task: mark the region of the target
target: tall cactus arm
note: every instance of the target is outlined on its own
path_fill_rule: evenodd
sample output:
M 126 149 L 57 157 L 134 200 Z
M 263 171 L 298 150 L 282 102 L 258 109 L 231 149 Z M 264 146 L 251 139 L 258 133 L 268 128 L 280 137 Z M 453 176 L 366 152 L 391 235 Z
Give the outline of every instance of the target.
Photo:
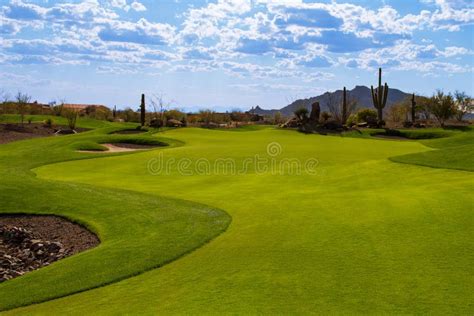
M 383 102 L 382 77 L 382 70 L 383 69 L 379 68 L 378 86 L 377 92 L 378 100 L 378 106 L 382 108 L 383 108 Z
M 377 102 L 378 104 L 377 98 L 377 94 L 374 90 L 373 86 L 371 86 L 371 93 L 374 106 L 374 107 L 378 108 Z
M 389 89 L 387 84 L 386 82 L 384 86 L 383 97 L 383 101 L 381 105 L 382 108 L 384 108 L 386 104 L 388 95 L 388 89 Z

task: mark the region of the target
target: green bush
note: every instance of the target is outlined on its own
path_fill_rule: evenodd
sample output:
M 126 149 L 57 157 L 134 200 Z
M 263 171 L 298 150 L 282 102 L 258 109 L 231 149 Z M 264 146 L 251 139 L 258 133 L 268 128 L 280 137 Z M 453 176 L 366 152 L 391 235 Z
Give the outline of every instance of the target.
M 358 111 L 356 115 L 356 121 L 359 123 L 364 122 L 368 122 L 373 121 L 377 119 L 377 113 L 375 110 L 369 109 L 362 109 Z
M 356 114 L 351 114 L 348 118 L 346 122 L 347 127 L 348 126 L 352 126 L 356 124 L 357 122 L 357 118 Z

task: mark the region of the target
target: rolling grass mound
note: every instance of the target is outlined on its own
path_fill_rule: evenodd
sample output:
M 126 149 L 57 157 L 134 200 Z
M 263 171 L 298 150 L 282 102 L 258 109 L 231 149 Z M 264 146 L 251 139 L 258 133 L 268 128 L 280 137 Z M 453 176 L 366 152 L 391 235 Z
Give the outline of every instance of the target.
M 367 134 L 351 137 L 307 135 L 292 131 L 267 128 L 245 133 L 234 133 L 196 128 L 177 129 L 143 137 L 167 143 L 168 147 L 131 154 L 120 154 L 91 159 L 95 155 L 73 152 L 75 142 L 107 143 L 119 135 L 106 135 L 117 127 L 103 129 L 56 140 L 42 139 L 13 143 L 0 148 L 1 177 L 8 180 L 0 184 L 1 212 L 23 209 L 33 213 L 53 213 L 74 218 L 98 233 L 103 243 L 98 247 L 0 286 L 0 306 L 4 309 L 39 302 L 43 303 L 10 310 L 7 314 L 249 314 L 473 314 L 472 296 L 474 249 L 472 241 L 474 179 L 471 172 L 449 169 L 458 166 L 469 170 L 473 131 L 451 131 L 447 137 L 405 142 L 376 139 Z M 308 161 L 317 162 L 311 173 L 279 168 L 281 161 L 304 165 Z M 190 252 L 225 230 L 230 221 L 230 215 L 233 221 L 224 233 L 205 246 Z M 211 172 L 202 172 L 197 165 L 211 168 Z M 422 165 L 436 164 L 437 168 L 427 168 Z
M 227 231 L 208 245 L 170 264 L 107 286 L 17 310 L 11 313 L 114 314 L 118 313 L 173 314 L 324 313 L 347 314 L 471 314 L 473 262 L 472 230 L 473 178 L 470 172 L 422 167 L 412 164 L 401 164 L 390 161 L 391 157 L 406 155 L 423 155 L 447 150 L 447 144 L 469 144 L 469 132 L 438 139 L 407 142 L 396 142 L 379 139 L 308 135 L 286 130 L 266 129 L 243 134 L 190 128 L 168 131 L 159 135 L 180 142 L 184 146 L 172 146 L 160 153 L 153 151 L 82 161 L 63 162 L 34 169 L 40 179 L 85 185 L 100 185 L 118 191 L 125 176 L 129 190 L 202 203 L 226 210 L 234 220 Z M 194 163 L 204 159 L 212 165 L 227 158 L 238 166 L 255 156 L 268 159 L 266 166 L 271 167 L 274 160 L 295 159 L 302 162 L 316 158 L 318 162 L 315 174 L 282 173 L 258 169 L 252 163 L 244 173 L 228 174 L 214 172 L 209 174 L 187 173 L 170 163 L 182 158 Z M 147 165 L 158 158 L 171 165 L 169 170 L 150 174 Z M 280 150 L 267 153 L 270 144 Z
M 74 144 L 74 148 L 79 151 L 106 151 L 108 150 L 106 147 L 92 141 L 81 141 L 83 142 L 78 142 Z
M 464 132 L 451 133 L 451 137 L 426 140 L 422 142 L 425 145 L 434 148 L 435 150 L 426 152 L 392 157 L 390 159 L 396 162 L 412 164 L 437 168 L 455 169 L 459 170 L 474 171 L 474 132 L 471 127 L 467 129 L 464 129 Z
M 96 185 L 83 185 L 75 183 L 64 183 L 36 178 L 29 169 L 57 162 L 96 157 L 92 154 L 75 152 L 79 148 L 100 148 L 98 143 L 106 141 L 122 141 L 175 146 L 179 143 L 167 143 L 166 139 L 148 138 L 129 138 L 122 136 L 106 135 L 110 131 L 106 128 L 82 134 L 22 141 L 0 146 L 0 214 L 17 213 L 61 215 L 86 226 L 100 237 L 101 243 L 98 247 L 63 260 L 10 281 L 0 284 L 0 311 L 30 304 L 37 303 L 103 286 L 144 272 L 164 265 L 201 246 L 225 230 L 230 222 L 230 217 L 224 212 L 214 207 L 209 207 L 201 204 L 120 189 L 109 189 Z M 120 177 L 123 185 L 125 179 Z

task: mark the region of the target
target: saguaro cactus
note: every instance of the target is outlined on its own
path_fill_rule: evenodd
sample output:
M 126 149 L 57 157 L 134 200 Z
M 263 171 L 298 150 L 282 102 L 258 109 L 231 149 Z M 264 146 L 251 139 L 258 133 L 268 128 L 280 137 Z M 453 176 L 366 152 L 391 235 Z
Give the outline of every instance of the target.
M 416 106 L 415 95 L 413 92 L 411 102 L 411 120 L 414 125 L 416 118 Z
M 386 82 L 382 88 L 382 70 L 383 69 L 379 68 L 379 74 L 378 87 L 374 92 L 374 89 L 372 85 L 371 88 L 371 92 L 374 106 L 377 110 L 378 114 L 378 124 L 379 126 L 383 125 L 383 108 L 385 107 L 387 100 L 388 93 L 388 89 L 389 89 L 387 84 Z
M 140 118 L 141 122 L 141 126 L 144 126 L 145 124 L 145 94 L 142 94 L 141 99 L 140 111 L 141 113 Z
M 343 90 L 343 96 L 342 111 L 341 116 L 342 124 L 345 124 L 347 120 L 347 104 L 346 91 L 346 87 L 344 87 Z

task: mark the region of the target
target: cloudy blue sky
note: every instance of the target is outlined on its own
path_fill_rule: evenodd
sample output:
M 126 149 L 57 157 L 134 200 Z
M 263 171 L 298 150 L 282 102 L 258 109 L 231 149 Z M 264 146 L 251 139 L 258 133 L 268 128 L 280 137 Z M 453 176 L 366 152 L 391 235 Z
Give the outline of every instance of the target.
M 427 95 L 439 87 L 446 91 L 463 90 L 472 95 L 474 91 L 473 67 L 474 63 L 474 2 L 470 0 L 362 0 L 314 1 L 226 0 L 204 1 L 164 0 L 101 0 L 55 1 L 0 0 L 0 88 L 13 94 L 19 90 L 27 92 L 42 103 L 61 98 L 74 103 L 100 103 L 117 107 L 134 106 L 139 102 L 140 93 L 164 95 L 165 100 L 173 100 L 175 106 L 185 109 L 213 108 L 217 109 L 246 108 L 257 105 L 266 108 L 278 108 L 297 98 L 317 95 L 325 91 L 376 83 L 377 66 L 383 67 L 385 79 L 391 87 Z

